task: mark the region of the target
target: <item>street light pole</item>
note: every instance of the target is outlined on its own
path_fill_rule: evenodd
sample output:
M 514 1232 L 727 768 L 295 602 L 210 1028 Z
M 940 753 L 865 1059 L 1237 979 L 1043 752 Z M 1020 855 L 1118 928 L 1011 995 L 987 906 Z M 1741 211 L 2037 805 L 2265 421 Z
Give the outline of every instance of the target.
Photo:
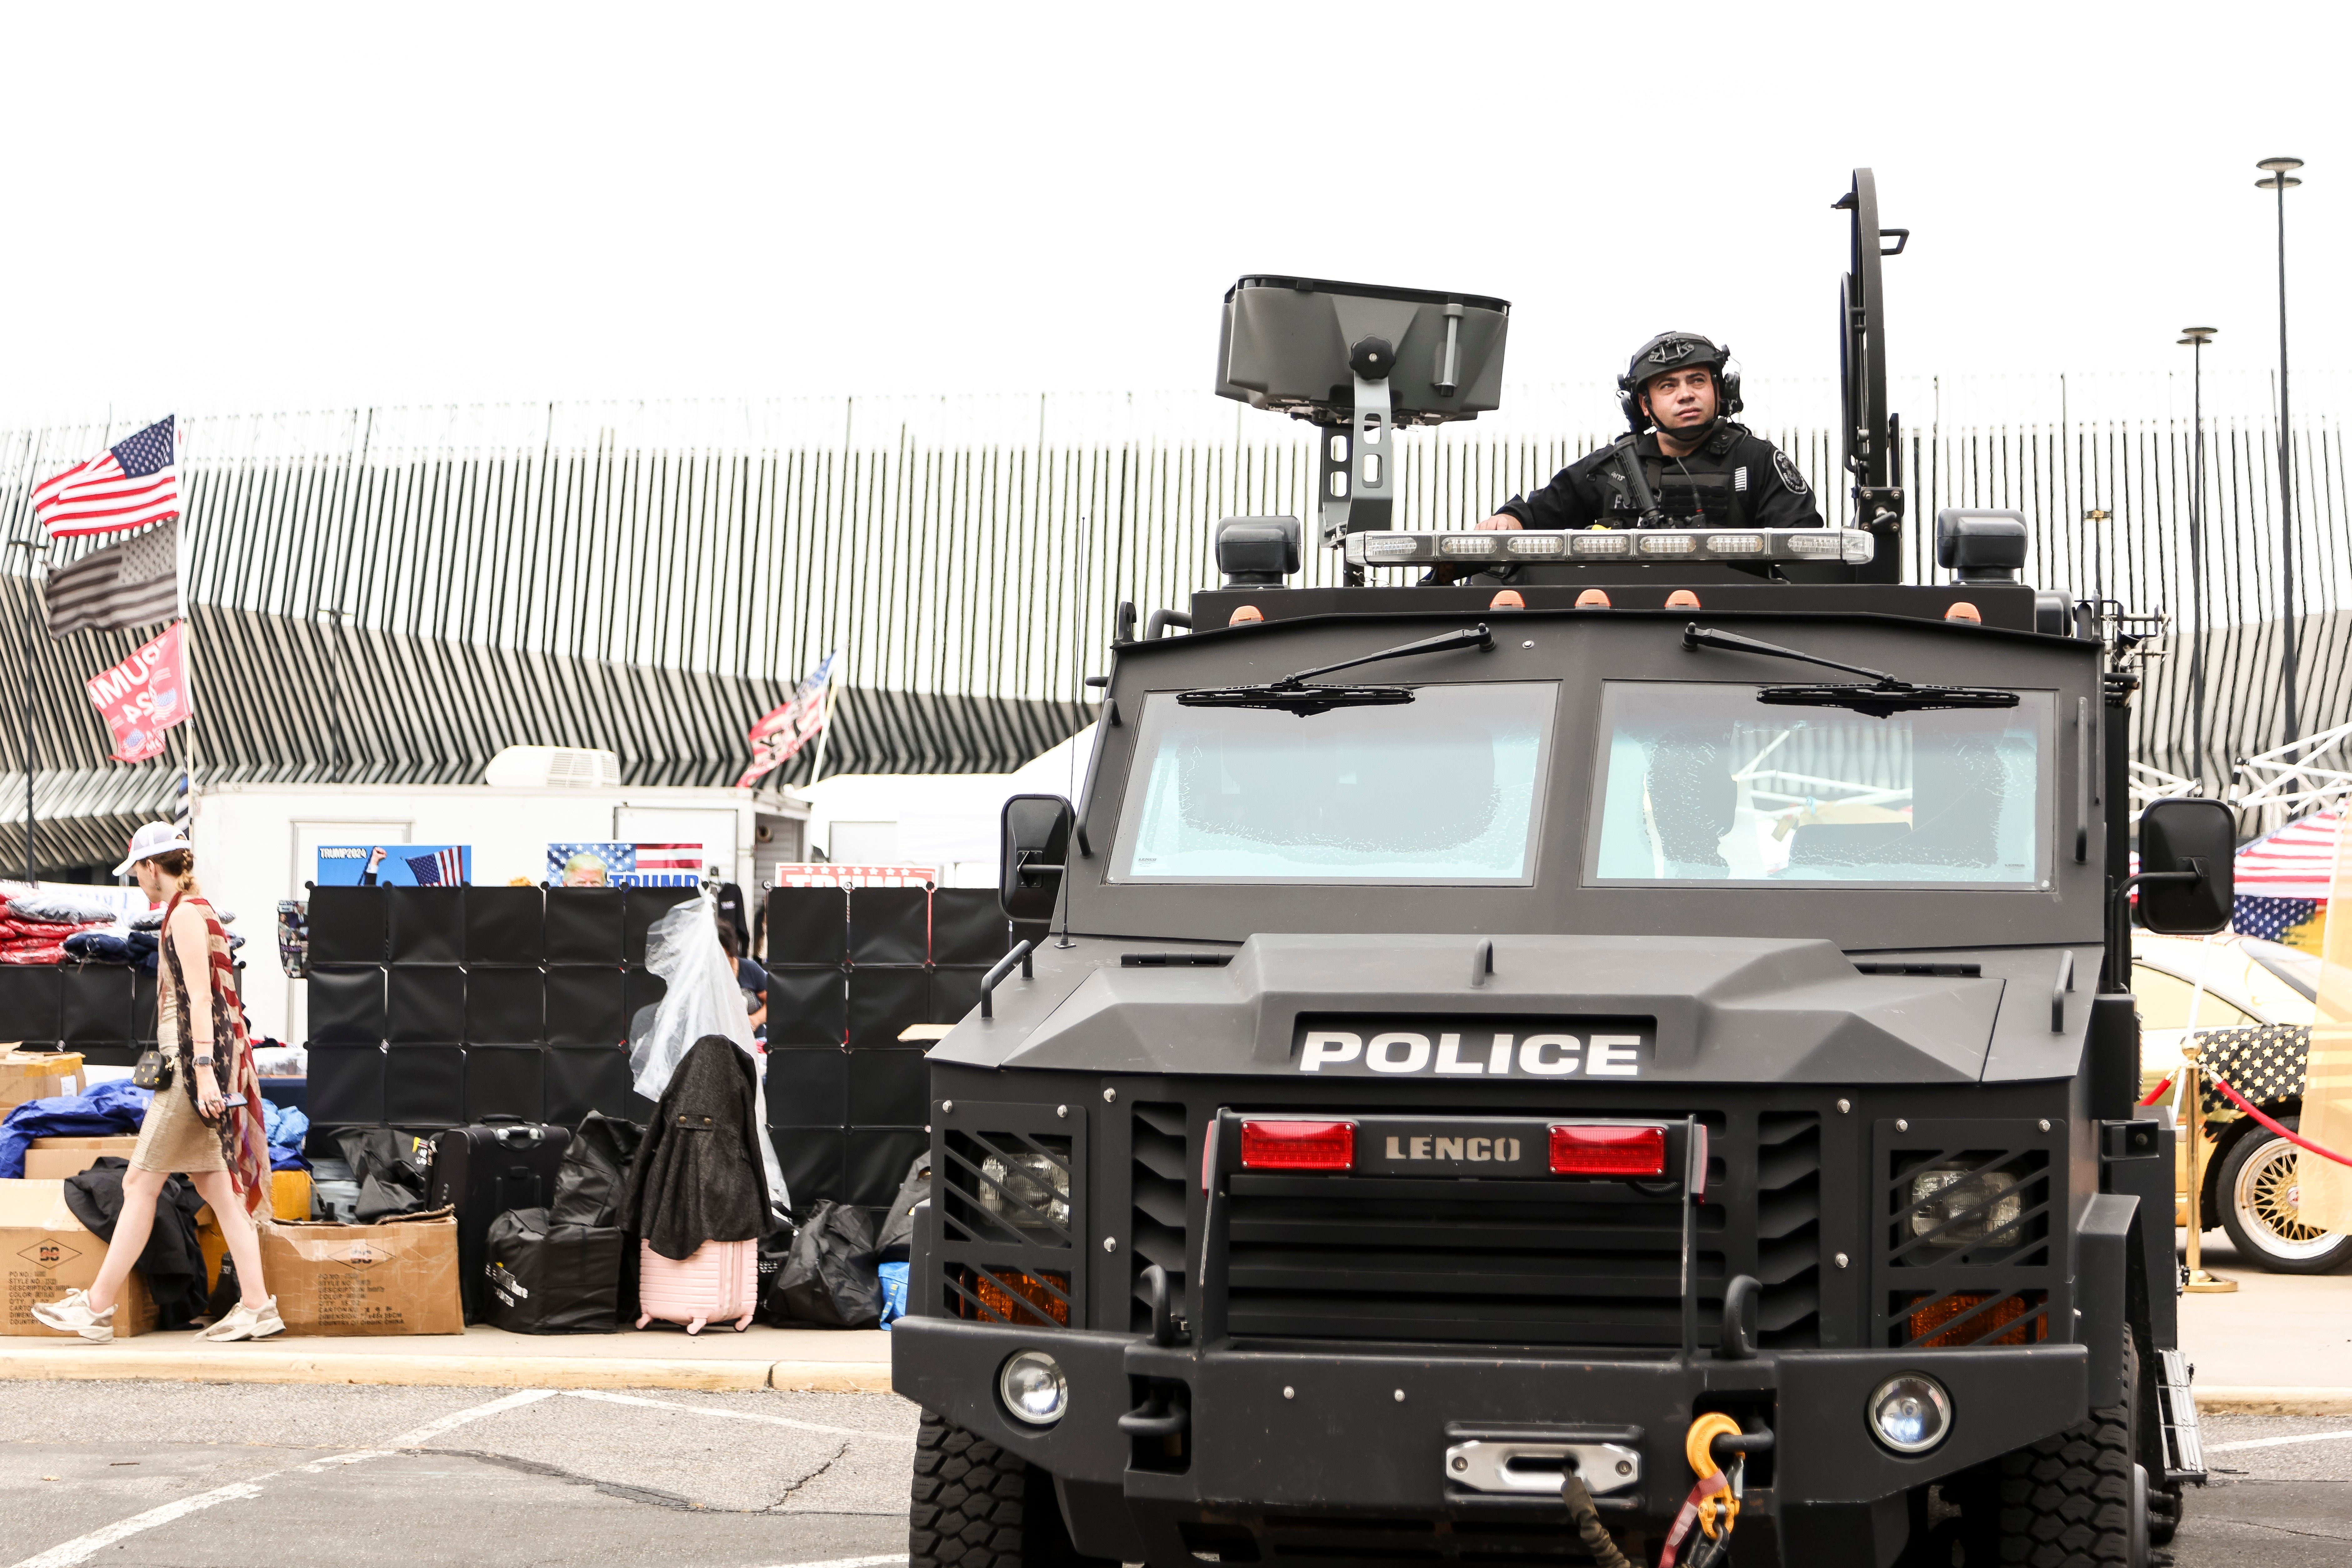
M 2202 527 L 2205 493 L 2205 455 L 2201 413 L 2201 352 L 2219 331 L 2213 327 L 2192 326 L 2184 328 L 2179 345 L 2193 347 L 2193 486 L 2189 521 L 2189 552 L 2192 579 L 2192 622 L 2194 629 L 2190 651 L 2192 716 L 2192 772 L 2201 789 L 2204 776 L 2204 677 L 2202 560 Z
M 8 552 L 22 550 L 26 552 L 21 756 L 26 788 L 24 863 L 24 879 L 28 885 L 37 882 L 36 828 L 33 747 L 34 742 L 33 710 L 35 695 L 34 680 L 35 620 L 34 558 L 45 553 L 48 546 L 41 542 L 10 541 L 5 547 Z
M 2296 690 L 2294 500 L 2290 424 L 2284 198 L 2286 190 L 2302 184 L 2288 172 L 2304 165 L 2299 158 L 2276 157 L 2261 160 L 2257 166 L 2269 175 L 2257 183 L 2258 188 L 2277 192 L 2277 242 L 2280 353 L 2279 363 L 2279 452 L 2282 539 L 2283 669 L 2285 745 L 2293 749 L 2299 738 Z

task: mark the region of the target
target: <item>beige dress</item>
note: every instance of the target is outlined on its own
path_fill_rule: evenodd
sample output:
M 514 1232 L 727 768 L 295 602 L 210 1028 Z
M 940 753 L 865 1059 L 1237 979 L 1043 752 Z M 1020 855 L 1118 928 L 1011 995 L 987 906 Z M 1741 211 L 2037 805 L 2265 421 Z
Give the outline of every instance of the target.
M 202 1120 L 181 1079 L 183 1070 L 174 1060 L 173 1084 L 153 1096 L 130 1163 L 137 1169 L 164 1173 L 203 1173 L 227 1169 L 217 1127 Z M 158 960 L 158 1037 L 171 1060 L 173 1041 L 177 1039 L 183 1002 L 168 964 Z M 235 1040 L 215 1040 L 215 1052 L 235 1051 Z M 167 931 L 159 932 L 160 940 L 170 940 Z

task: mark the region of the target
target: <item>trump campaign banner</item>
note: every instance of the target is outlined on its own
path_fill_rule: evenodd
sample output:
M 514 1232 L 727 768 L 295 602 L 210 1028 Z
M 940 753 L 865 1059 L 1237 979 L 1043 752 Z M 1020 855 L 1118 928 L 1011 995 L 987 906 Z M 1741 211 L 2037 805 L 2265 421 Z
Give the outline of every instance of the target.
M 565 887 L 685 887 L 699 885 L 705 860 L 701 844 L 643 844 L 610 841 L 572 841 L 548 845 L 546 879 L 550 884 Z
M 471 851 L 468 846 L 394 844 L 388 845 L 320 846 L 317 851 L 316 886 L 458 887 L 471 883 Z
M 135 763 L 160 755 L 165 748 L 164 732 L 190 717 L 191 702 L 185 663 L 185 622 L 177 622 L 118 665 L 86 682 L 87 692 L 107 723 L 114 742 L 114 760 Z

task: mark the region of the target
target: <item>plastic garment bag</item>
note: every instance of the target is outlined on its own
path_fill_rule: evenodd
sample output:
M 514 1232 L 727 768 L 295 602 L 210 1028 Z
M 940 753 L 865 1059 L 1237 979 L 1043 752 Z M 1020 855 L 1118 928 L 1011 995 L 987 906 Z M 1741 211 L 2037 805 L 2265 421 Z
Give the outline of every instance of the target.
M 636 1093 L 657 1102 L 680 1062 L 697 1041 L 708 1035 L 723 1035 L 753 1059 L 759 1076 L 759 1135 L 771 1205 L 779 1213 L 789 1212 L 789 1197 L 767 1122 L 764 1083 L 765 1058 L 755 1047 L 734 966 L 718 942 L 715 900 L 708 894 L 676 906 L 648 927 L 646 966 L 666 983 L 667 990 L 654 1009 L 650 1024 L 631 1044 L 631 1067 Z

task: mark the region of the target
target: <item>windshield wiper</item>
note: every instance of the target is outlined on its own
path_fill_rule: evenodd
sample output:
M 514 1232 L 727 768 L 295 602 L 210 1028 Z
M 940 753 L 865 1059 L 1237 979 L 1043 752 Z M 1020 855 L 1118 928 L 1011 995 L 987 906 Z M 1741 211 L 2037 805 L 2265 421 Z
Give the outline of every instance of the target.
M 1308 679 L 1375 662 L 1469 647 L 1490 652 L 1496 647 L 1489 627 L 1483 623 L 1377 652 L 1297 672 L 1264 685 L 1189 690 L 1177 695 L 1181 706 L 1274 709 L 1307 716 L 1342 707 L 1406 704 L 1415 700 L 1412 689 L 1389 686 L 1309 686 Z
M 1774 705 L 1843 707 L 1882 719 L 1897 712 L 1953 709 L 2007 709 L 2020 705 L 2016 691 L 1987 688 L 1921 685 L 1904 680 L 1888 672 L 1848 664 L 1690 622 L 1682 636 L 1685 648 L 1750 653 L 1808 663 L 1870 678 L 1870 683 L 1829 683 L 1759 688 L 1759 701 Z

